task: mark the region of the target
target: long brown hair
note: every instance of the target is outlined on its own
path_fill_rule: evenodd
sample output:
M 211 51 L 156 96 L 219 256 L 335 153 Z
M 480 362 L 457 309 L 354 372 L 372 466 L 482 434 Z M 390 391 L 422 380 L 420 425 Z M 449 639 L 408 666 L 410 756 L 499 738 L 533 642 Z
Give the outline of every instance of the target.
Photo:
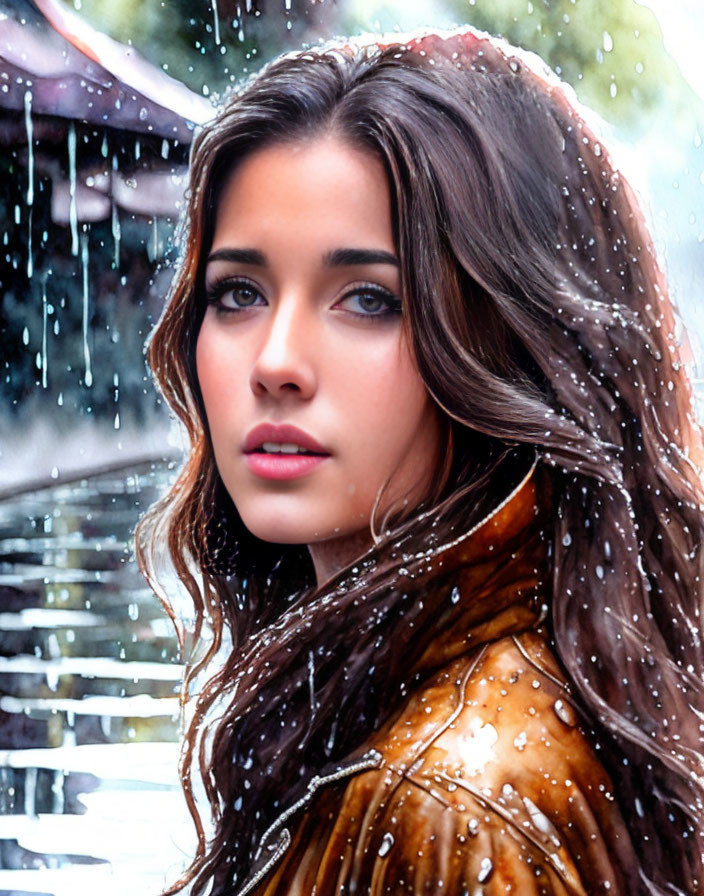
M 326 761 L 350 755 L 395 706 L 404 685 L 402 655 L 421 650 L 423 634 L 408 578 L 416 552 L 481 518 L 512 470 L 524 469 L 537 450 L 555 496 L 550 627 L 556 652 L 586 715 L 603 761 L 619 784 L 616 796 L 638 852 L 643 893 L 704 893 L 702 858 L 702 739 L 704 658 L 701 643 L 703 503 L 701 434 L 675 330 L 677 322 L 636 198 L 559 84 L 492 39 L 469 32 L 402 45 L 310 51 L 279 58 L 236 94 L 194 143 L 181 261 L 163 314 L 151 338 L 149 358 L 157 383 L 190 436 L 191 451 L 173 488 L 142 520 L 137 534 L 140 565 L 158 592 L 159 547 L 164 544 L 194 603 L 198 644 L 207 620 L 212 633 L 191 668 L 187 684 L 227 642 L 225 662 L 198 695 L 182 759 L 183 785 L 201 838 L 194 862 L 168 894 L 191 882 L 194 892 L 221 892 L 244 879 L 259 836 L 304 780 Z M 405 319 L 420 374 L 446 422 L 451 458 L 434 494 L 410 516 L 385 520 L 375 547 L 318 592 L 306 547 L 264 543 L 246 530 L 216 470 L 194 363 L 194 346 L 205 307 L 203 275 L 223 180 L 246 155 L 276 141 L 300 140 L 330 131 L 382 158 L 388 174 L 403 281 Z M 213 816 L 214 837 L 207 843 L 192 792 L 196 756 Z M 319 683 L 312 702 L 308 685 L 310 664 Z

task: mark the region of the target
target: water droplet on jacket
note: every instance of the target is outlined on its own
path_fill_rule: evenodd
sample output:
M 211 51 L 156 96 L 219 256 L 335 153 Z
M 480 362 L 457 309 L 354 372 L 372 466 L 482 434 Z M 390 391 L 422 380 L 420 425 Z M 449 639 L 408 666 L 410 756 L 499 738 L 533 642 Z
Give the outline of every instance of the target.
M 456 585 L 452 590 L 451 595 L 451 604 L 456 604 L 460 601 L 461 595 L 459 589 Z
M 489 857 L 486 857 L 481 860 L 480 870 L 477 879 L 479 883 L 485 883 L 491 878 L 494 869 L 492 861 Z
M 572 540 L 570 533 L 566 533 L 563 537 L 562 540 L 562 545 L 565 547 L 571 546 Z
M 561 721 L 570 727 L 574 727 L 576 724 L 576 719 L 575 714 L 571 706 L 560 699 L 557 699 L 553 705 L 554 712 Z
M 513 742 L 514 747 L 521 752 L 525 748 L 527 740 L 527 736 L 525 731 L 521 731 L 516 737 Z
M 477 835 L 479 827 L 479 821 L 475 818 L 471 818 L 468 822 L 467 826 L 469 835 L 473 837 Z
M 548 818 L 528 797 L 524 797 L 523 801 L 531 817 L 532 822 L 543 834 L 550 834 L 553 830 L 552 825 Z
M 383 857 L 387 855 L 394 844 L 394 837 L 390 832 L 386 832 L 384 836 L 378 850 L 378 856 Z

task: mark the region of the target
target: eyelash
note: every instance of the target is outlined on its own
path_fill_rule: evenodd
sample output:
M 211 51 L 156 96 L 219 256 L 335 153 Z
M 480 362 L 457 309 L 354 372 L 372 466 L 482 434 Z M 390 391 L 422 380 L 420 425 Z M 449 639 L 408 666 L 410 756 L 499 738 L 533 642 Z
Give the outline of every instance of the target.
M 341 301 L 357 296 L 368 295 L 381 299 L 386 303 L 386 310 L 374 313 L 366 313 L 351 311 L 345 311 L 357 318 L 366 319 L 381 318 L 385 319 L 400 314 L 402 309 L 402 302 L 389 291 L 374 284 L 361 283 L 346 292 Z M 222 297 L 230 291 L 244 288 L 250 290 L 261 298 L 261 293 L 257 286 L 246 278 L 239 277 L 223 280 L 216 282 L 206 290 L 206 300 L 208 305 L 214 306 L 217 312 L 223 314 L 236 314 L 246 310 L 251 307 L 262 307 L 259 305 L 248 305 L 237 308 L 226 307 L 221 302 Z

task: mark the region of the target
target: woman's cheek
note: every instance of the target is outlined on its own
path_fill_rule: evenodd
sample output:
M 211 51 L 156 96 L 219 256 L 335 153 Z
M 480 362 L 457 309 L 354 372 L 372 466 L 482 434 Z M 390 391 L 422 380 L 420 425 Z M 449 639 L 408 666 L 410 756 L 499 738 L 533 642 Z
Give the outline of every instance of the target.
M 244 369 L 242 352 L 235 349 L 230 340 L 218 331 L 214 323 L 206 317 L 201 327 L 196 346 L 196 369 L 198 381 L 210 428 L 219 427 L 230 418 L 247 383 L 241 380 L 247 375 Z

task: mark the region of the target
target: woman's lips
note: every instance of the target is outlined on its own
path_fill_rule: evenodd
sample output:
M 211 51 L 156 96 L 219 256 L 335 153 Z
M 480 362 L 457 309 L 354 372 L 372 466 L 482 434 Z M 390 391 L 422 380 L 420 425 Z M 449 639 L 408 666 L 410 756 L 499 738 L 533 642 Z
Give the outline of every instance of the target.
M 323 455 L 329 455 L 330 452 L 308 433 L 290 424 L 261 423 L 256 426 L 247 434 L 242 449 L 246 455 L 261 450 L 263 443 L 294 444 L 308 451 Z
M 329 455 L 278 454 L 273 453 L 251 452 L 244 455 L 245 461 L 250 470 L 256 475 L 264 479 L 273 480 L 283 480 L 297 478 L 306 474 L 328 459 Z
M 322 445 L 309 434 L 290 424 L 263 423 L 256 426 L 248 433 L 243 446 L 244 458 L 250 470 L 261 478 L 272 480 L 283 480 L 297 478 L 307 474 L 328 458 L 330 454 Z M 264 451 L 263 446 L 266 442 L 281 445 L 295 445 L 313 454 L 305 454 L 284 452 Z

